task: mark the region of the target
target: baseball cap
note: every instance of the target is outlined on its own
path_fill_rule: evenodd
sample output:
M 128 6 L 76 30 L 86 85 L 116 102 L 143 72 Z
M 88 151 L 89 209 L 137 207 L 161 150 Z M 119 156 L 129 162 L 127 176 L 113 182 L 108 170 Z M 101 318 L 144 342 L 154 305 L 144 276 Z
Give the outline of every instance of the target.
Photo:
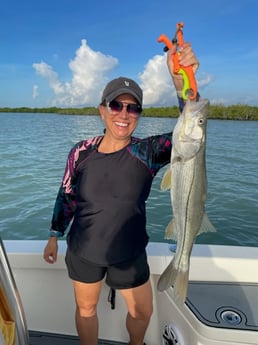
M 102 97 L 102 102 L 104 101 L 109 102 L 113 100 L 117 97 L 122 94 L 129 94 L 133 96 L 138 101 L 141 106 L 142 104 L 143 92 L 139 85 L 133 80 L 129 78 L 125 77 L 120 77 L 110 81 L 106 86 L 103 92 Z

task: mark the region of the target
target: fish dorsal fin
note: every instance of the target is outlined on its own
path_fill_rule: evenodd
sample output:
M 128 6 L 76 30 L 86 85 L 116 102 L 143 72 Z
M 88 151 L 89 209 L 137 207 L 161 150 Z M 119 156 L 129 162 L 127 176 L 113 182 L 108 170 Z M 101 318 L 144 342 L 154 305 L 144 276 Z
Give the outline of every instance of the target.
M 161 188 L 162 192 L 163 191 L 170 189 L 172 185 L 171 171 L 170 166 L 169 166 L 165 172 L 162 179 L 160 188 Z

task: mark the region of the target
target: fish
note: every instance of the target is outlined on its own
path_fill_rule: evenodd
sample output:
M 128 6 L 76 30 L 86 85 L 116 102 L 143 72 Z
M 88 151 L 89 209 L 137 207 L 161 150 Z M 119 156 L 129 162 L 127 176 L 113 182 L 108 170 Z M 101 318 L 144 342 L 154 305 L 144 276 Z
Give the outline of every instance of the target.
M 157 289 L 161 292 L 166 290 L 172 286 L 175 300 L 184 303 L 187 297 L 188 284 L 189 278 L 190 258 L 193 246 L 197 236 L 203 232 L 216 231 L 205 211 L 205 204 L 207 192 L 206 153 L 206 143 L 207 121 L 209 106 L 209 99 L 200 99 L 199 101 L 191 100 L 187 100 L 184 108 L 177 121 L 172 134 L 172 147 L 170 164 L 163 177 L 161 184 L 161 190 L 165 190 L 170 189 L 171 202 L 173 218 L 168 225 L 165 231 L 165 238 L 174 240 L 177 242 L 175 254 L 167 267 L 159 278 L 157 285 Z

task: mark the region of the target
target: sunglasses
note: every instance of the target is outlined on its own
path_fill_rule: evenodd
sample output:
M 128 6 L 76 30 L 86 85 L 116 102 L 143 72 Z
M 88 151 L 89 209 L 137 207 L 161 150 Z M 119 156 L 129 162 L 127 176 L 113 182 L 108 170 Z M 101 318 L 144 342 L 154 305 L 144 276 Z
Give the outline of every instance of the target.
M 114 100 L 110 102 L 107 105 L 109 112 L 115 115 L 116 115 L 122 111 L 125 105 L 126 107 L 126 109 L 129 115 L 136 117 L 137 117 L 141 114 L 142 110 L 142 109 L 141 105 L 133 103 L 124 103 L 120 101 Z

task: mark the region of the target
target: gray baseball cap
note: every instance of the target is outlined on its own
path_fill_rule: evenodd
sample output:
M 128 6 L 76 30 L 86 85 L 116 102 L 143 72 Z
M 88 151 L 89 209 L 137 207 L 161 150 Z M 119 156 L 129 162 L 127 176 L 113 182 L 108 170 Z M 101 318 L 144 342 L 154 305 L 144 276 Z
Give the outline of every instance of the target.
M 113 100 L 117 97 L 122 94 L 129 94 L 133 96 L 138 101 L 141 106 L 142 104 L 143 92 L 139 85 L 133 80 L 129 78 L 125 77 L 120 77 L 110 81 L 106 86 L 103 92 L 102 97 L 102 102 L 104 101 L 109 102 Z

